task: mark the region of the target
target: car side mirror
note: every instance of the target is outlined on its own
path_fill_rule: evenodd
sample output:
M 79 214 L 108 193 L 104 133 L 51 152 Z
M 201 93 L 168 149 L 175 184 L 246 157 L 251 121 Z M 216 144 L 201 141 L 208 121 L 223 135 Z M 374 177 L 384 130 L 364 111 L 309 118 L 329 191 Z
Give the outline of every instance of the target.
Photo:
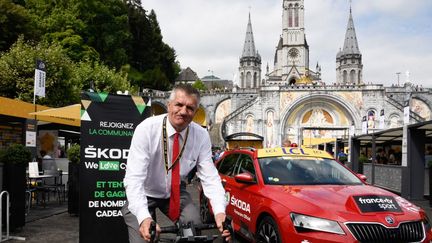
M 367 176 L 366 176 L 363 174 L 357 174 L 358 178 L 359 178 L 364 182 L 368 181 L 367 180 Z
M 246 173 L 241 173 L 234 176 L 235 181 L 240 183 L 251 184 L 255 184 L 256 182 L 255 177 L 249 173 L 244 172 Z

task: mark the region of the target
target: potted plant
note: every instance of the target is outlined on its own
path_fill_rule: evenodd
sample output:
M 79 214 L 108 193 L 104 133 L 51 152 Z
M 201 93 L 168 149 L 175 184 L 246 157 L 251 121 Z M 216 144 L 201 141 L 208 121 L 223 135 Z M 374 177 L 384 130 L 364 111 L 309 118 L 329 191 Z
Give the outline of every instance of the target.
M 73 144 L 67 151 L 67 156 L 69 160 L 68 169 L 68 210 L 69 214 L 79 215 L 79 199 L 78 201 L 79 195 L 79 173 L 80 151 L 80 144 Z
M 31 154 L 30 150 L 23 145 L 19 144 L 13 144 L 4 150 L 0 155 L 0 161 L 4 163 L 4 190 L 8 191 L 10 198 L 10 230 L 13 231 L 17 228 L 25 226 L 25 202 L 26 180 L 26 168 L 30 160 L 31 162 Z M 3 207 L 4 209 L 7 207 Z M 2 215 L 6 215 L 5 213 Z
M 358 159 L 359 165 L 358 173 L 363 173 L 363 167 L 364 163 L 367 163 L 368 162 L 368 158 L 363 154 L 361 154 Z

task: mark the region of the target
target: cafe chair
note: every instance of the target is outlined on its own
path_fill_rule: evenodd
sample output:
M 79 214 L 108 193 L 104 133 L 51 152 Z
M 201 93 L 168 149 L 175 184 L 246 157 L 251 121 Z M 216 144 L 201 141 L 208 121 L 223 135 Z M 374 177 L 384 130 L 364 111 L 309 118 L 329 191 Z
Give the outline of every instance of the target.
M 46 202 L 50 200 L 50 194 L 54 192 L 57 196 L 59 204 L 65 199 L 65 186 L 62 182 L 62 172 L 57 170 L 44 170 L 42 174 L 40 174 L 37 162 L 29 162 L 29 189 L 33 189 L 33 195 L 36 199 L 36 202 L 39 203 L 39 199 L 41 199 L 42 204 L 45 208 Z
M 48 189 L 50 192 L 54 192 L 57 196 L 57 197 L 59 204 L 65 201 L 65 185 L 63 184 L 62 177 L 62 171 L 60 170 L 44 170 L 44 175 L 52 175 L 52 177 L 46 178 L 44 180 L 44 188 Z M 48 196 L 48 201 L 49 199 L 49 194 Z

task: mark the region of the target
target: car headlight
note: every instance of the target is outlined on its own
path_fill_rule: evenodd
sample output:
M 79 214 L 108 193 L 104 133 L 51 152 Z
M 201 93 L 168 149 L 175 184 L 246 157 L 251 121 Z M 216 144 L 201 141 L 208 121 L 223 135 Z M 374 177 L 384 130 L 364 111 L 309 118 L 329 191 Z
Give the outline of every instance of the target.
M 338 223 L 338 222 L 330 220 L 314 217 L 304 215 L 295 213 L 291 213 L 291 219 L 293 223 L 297 230 L 310 230 L 321 231 L 339 234 L 345 234 L 344 232 Z

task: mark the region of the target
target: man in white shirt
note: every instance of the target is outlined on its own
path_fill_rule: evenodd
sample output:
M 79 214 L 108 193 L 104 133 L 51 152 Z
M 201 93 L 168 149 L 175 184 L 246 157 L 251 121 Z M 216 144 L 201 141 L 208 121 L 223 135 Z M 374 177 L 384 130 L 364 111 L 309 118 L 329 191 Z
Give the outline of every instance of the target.
M 133 243 L 140 243 L 150 240 L 149 226 L 155 217 L 155 211 L 157 207 L 174 221 L 201 223 L 198 207 L 193 204 L 190 194 L 186 190 L 186 184 L 182 182 L 180 188 L 180 202 L 172 204 L 169 199 L 174 199 L 176 192 L 171 190 L 171 183 L 177 164 L 179 168 L 177 174 L 183 181 L 192 169 L 197 165 L 197 175 L 201 181 L 205 196 L 210 200 L 215 217 L 216 224 L 223 236 L 229 236 L 229 232 L 223 229 L 222 225 L 226 217 L 225 212 L 226 203 L 220 177 L 213 163 L 211 155 L 211 141 L 207 131 L 192 120 L 199 106 L 200 93 L 190 85 L 178 85 L 173 89 L 168 102 L 168 113 L 148 118 L 138 125 L 134 133 L 127 162 L 127 167 L 124 182 L 128 202 L 122 210 L 123 216 L 128 227 L 129 235 L 129 241 Z M 179 212 L 172 217 L 172 210 Z M 177 148 L 177 153 L 173 152 L 173 146 Z M 180 204 L 180 209 L 172 206 Z M 157 231 L 161 230 L 158 225 Z

